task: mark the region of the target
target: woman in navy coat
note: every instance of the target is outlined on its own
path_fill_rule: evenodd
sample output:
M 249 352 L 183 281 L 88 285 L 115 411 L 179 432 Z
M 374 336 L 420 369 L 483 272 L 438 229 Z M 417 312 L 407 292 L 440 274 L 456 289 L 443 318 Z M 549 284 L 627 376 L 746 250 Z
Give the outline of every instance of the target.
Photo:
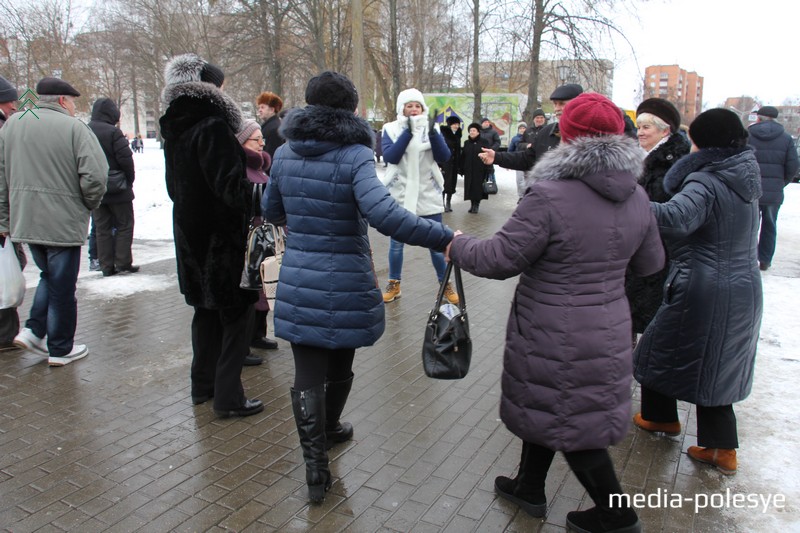
M 326 450 L 353 437 L 352 425 L 338 421 L 353 383 L 352 364 L 356 348 L 374 344 L 384 332 L 384 304 L 372 261 L 367 225 L 396 240 L 443 251 L 454 233 L 440 223 L 420 218 L 394 201 L 376 175 L 373 154 L 374 135 L 368 123 L 354 114 L 359 98 L 354 86 L 345 76 L 328 70 L 310 80 L 306 89 L 307 107 L 289 112 L 280 130 L 287 142 L 275 152 L 270 181 L 261 205 L 266 220 L 286 224 L 288 236 L 277 289 L 275 308 L 275 335 L 291 342 L 296 371 L 291 400 L 306 465 L 310 501 L 320 503 L 332 483 Z

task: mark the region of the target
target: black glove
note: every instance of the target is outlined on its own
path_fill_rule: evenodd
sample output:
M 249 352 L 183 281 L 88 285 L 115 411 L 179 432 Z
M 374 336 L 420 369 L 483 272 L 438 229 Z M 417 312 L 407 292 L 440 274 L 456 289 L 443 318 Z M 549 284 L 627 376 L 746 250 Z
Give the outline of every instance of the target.
M 429 135 L 433 135 L 436 134 L 436 130 L 435 126 L 436 124 L 436 118 L 438 115 L 438 109 L 434 109 L 432 114 L 429 118 Z

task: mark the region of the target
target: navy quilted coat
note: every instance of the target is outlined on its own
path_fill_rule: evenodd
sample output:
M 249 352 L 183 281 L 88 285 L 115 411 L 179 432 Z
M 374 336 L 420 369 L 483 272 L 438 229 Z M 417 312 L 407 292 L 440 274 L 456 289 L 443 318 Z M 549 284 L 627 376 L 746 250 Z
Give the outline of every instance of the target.
M 621 440 L 629 428 L 632 374 L 630 314 L 624 288 L 626 267 L 639 275 L 649 275 L 664 267 L 664 251 L 645 191 L 637 183 L 644 155 L 634 140 L 619 136 L 583 137 L 549 151 L 533 169 L 535 181 L 503 228 L 487 241 L 460 235 L 453 240 L 449 257 L 457 265 L 478 276 L 503 280 L 520 274 L 507 325 L 502 380 L 501 418 L 510 431 L 524 440 L 561 452 L 604 448 Z
M 276 151 L 269 184 L 261 203 L 266 220 L 277 222 L 285 220 L 288 232 L 287 247 L 280 273 L 274 310 L 275 335 L 293 343 L 330 349 L 362 347 L 374 344 L 384 332 L 384 304 L 374 271 L 368 233 L 368 225 L 399 241 L 443 251 L 452 238 L 452 231 L 439 223 L 419 218 L 395 202 L 376 175 L 373 150 L 374 135 L 368 123 L 351 112 L 323 106 L 309 106 L 292 111 L 284 120 L 280 132 L 288 141 Z
M 762 311 L 762 288 L 756 253 L 759 223 L 758 199 L 762 193 L 759 169 L 751 148 L 704 149 L 683 158 L 670 169 L 665 178 L 665 189 L 676 195 L 667 203 L 653 205 L 660 231 L 670 251 L 670 263 L 662 304 L 637 345 L 635 352 L 635 377 L 641 384 L 670 397 L 704 406 L 728 405 L 746 398 L 751 389 Z
M 755 155 L 761 172 L 762 195 L 759 201 L 759 205 L 781 205 L 784 200 L 784 189 L 797 174 L 799 165 L 798 156 L 794 142 L 789 134 L 785 132 L 782 125 L 774 121 L 768 120 L 751 125 L 748 131 L 750 135 L 749 144 L 756 149 Z

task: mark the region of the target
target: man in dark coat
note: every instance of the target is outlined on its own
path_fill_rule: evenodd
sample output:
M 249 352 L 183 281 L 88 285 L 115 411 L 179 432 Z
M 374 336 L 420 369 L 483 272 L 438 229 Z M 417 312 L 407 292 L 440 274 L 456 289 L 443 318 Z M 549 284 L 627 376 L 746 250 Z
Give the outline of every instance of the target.
M 524 171 L 531 169 L 546 152 L 558 146 L 561 141 L 561 135 L 558 122 L 554 122 L 544 127 L 537 136 L 533 144 L 523 151 L 498 153 L 494 151 L 488 151 L 480 158 L 488 165 L 494 163 L 504 168 Z M 584 92 L 580 84 L 567 84 L 559 87 L 550 95 L 554 108 L 554 116 L 558 119 L 561 115 L 566 104 Z
M 799 164 L 795 145 L 790 135 L 785 132 L 783 126 L 777 122 L 778 110 L 772 106 L 763 106 L 757 112 L 758 121 L 749 128 L 749 144 L 756 149 L 755 155 L 760 169 L 763 194 L 759 201 L 761 225 L 758 247 L 758 258 L 760 270 L 764 271 L 770 268 L 776 245 L 778 211 L 784 200 L 784 189 L 797 175 Z
M 174 57 L 167 65 L 162 99 L 168 107 L 159 122 L 163 133 L 167 192 L 174 203 L 173 218 L 179 285 L 187 303 L 195 308 L 192 326 L 193 361 L 191 370 L 192 402 L 197 405 L 214 398 L 214 412 L 221 417 L 253 415 L 263 410 L 262 401 L 246 399 L 241 381 L 242 364 L 249 351 L 250 332 L 247 326 L 253 322 L 253 305 L 258 298 L 257 292 L 239 289 L 243 267 L 248 217 L 252 201 L 252 186 L 246 178 L 246 155 L 236 136 L 243 120 L 238 105 L 220 90 L 225 76 L 220 69 L 192 53 Z
M 106 192 L 99 207 L 92 212 L 96 228 L 97 250 L 100 267 L 104 276 L 110 276 L 120 272 L 134 273 L 139 271 L 139 267 L 132 264 L 132 254 L 131 250 L 134 230 L 133 189 L 135 174 L 132 152 L 122 131 L 116 126 L 120 118 L 120 111 L 115 102 L 108 98 L 100 98 L 94 103 L 89 126 L 96 135 L 105 154 L 109 167 L 109 172 L 118 171 L 124 172 L 126 185 L 124 189 L 116 192 Z
M 260 119 L 264 121 L 261 127 L 261 131 L 265 142 L 263 150 L 269 154 L 271 159 L 274 159 L 274 155 L 277 148 L 286 141 L 279 132 L 281 121 L 279 114 L 283 107 L 283 101 L 279 96 L 271 92 L 262 92 L 257 99 L 257 112 Z
M 501 144 L 501 140 L 499 135 L 492 125 L 492 124 L 488 117 L 484 117 L 481 122 L 480 136 L 485 142 L 486 146 L 495 151 L 499 150 Z M 493 165 L 491 165 L 488 171 L 487 176 L 488 179 L 495 180 L 495 170 Z
M 452 212 L 451 201 L 452 195 L 456 193 L 456 188 L 459 171 L 459 164 L 462 147 L 462 140 L 463 132 L 461 126 L 461 121 L 459 117 L 454 114 L 446 118 L 446 124 L 440 125 L 440 131 L 451 153 L 451 158 L 446 162 L 439 165 L 441 169 L 444 180 L 444 185 L 443 196 L 445 212 Z

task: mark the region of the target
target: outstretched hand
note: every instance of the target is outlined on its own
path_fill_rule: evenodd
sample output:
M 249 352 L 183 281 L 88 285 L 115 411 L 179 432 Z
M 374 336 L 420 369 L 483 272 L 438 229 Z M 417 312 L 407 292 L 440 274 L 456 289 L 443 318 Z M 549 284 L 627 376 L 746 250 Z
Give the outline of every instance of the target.
M 450 251 L 452 243 L 452 239 L 451 241 L 447 246 L 444 253 L 445 257 L 445 261 L 449 263 L 450 261 Z M 464 233 L 459 230 L 456 230 L 454 233 L 454 238 Z
M 494 164 L 495 155 L 495 151 L 491 149 L 487 148 L 482 148 L 482 153 L 477 156 L 482 160 L 484 164 L 489 165 Z

